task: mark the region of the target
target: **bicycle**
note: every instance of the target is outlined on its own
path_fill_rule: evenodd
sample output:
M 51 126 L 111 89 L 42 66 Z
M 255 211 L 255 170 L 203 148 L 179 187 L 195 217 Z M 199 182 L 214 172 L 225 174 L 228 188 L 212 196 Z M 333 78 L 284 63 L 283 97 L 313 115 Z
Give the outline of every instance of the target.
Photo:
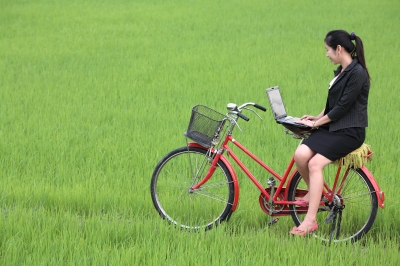
M 203 229 L 207 230 L 229 219 L 238 206 L 239 200 L 239 182 L 234 169 L 224 153 L 234 161 L 260 191 L 259 203 L 263 211 L 271 217 L 268 226 L 276 223 L 280 216 L 291 216 L 297 227 L 307 211 L 307 207 L 295 206 L 293 202 L 307 193 L 307 188 L 300 174 L 294 167 L 294 161 L 292 157 L 282 177 L 231 136 L 235 127 L 239 127 L 238 122 L 239 118 L 250 121 L 241 111 L 247 110 L 251 111 L 261 118 L 249 105 L 265 112 L 267 108 L 251 102 L 239 106 L 231 103 L 227 105 L 228 113 L 224 115 L 205 106 L 199 105 L 193 107 L 188 129 L 185 133 L 186 137 L 196 142 L 187 142 L 186 146 L 171 151 L 160 160 L 155 168 L 152 176 L 150 190 L 153 203 L 160 216 L 176 226 L 183 229 L 195 230 Z M 324 168 L 324 187 L 317 217 L 319 228 L 313 235 L 329 242 L 350 241 L 354 242 L 358 240 L 370 230 L 376 218 L 378 206 L 384 209 L 384 193 L 368 169 L 363 165 L 357 169 L 351 165 L 344 167 L 340 164 L 331 164 Z M 240 160 L 236 154 L 230 149 L 229 144 L 233 144 L 273 176 L 268 178 L 268 188 L 264 187 Z M 310 131 L 294 136 L 300 139 L 300 145 Z M 343 213 L 350 214 L 343 217 Z M 371 156 L 371 152 L 365 156 Z

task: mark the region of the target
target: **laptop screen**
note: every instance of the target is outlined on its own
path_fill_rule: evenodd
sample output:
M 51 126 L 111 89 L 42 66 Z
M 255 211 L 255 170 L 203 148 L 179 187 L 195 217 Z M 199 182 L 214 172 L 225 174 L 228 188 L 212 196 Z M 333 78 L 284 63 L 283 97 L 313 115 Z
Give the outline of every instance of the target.
M 267 92 L 271 107 L 273 114 L 276 120 L 277 119 L 282 118 L 287 116 L 287 115 L 283 102 L 278 86 L 273 88 L 267 89 Z

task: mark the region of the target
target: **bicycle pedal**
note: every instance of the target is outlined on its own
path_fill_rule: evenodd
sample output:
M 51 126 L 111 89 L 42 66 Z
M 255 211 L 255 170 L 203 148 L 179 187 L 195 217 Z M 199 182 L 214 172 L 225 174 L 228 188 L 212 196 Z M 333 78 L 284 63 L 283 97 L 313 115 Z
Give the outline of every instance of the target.
M 268 226 L 270 226 L 278 222 L 279 220 L 279 218 L 274 218 L 273 220 L 272 218 L 268 224 Z

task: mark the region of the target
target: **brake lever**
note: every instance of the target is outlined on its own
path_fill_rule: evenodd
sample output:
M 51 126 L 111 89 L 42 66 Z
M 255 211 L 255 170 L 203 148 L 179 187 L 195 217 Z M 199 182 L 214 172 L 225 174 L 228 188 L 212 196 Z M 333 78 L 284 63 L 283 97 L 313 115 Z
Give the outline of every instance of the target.
M 262 116 L 259 116 L 257 112 L 254 110 L 250 108 L 244 107 L 241 109 L 245 109 L 251 111 L 259 117 L 257 118 L 261 118 L 259 119 L 264 120 L 260 117 Z

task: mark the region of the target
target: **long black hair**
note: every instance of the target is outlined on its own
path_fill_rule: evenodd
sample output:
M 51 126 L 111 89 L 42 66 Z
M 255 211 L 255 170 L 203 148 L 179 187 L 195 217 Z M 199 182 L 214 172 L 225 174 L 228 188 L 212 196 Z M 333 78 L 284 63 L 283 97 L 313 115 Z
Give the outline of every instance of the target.
M 336 49 L 338 45 L 342 46 L 348 53 L 350 53 L 353 58 L 357 57 L 359 62 L 367 72 L 369 79 L 370 77 L 366 64 L 363 45 L 362 41 L 353 31 L 350 35 L 346 30 L 334 30 L 329 32 L 328 32 L 324 40 L 327 45 L 333 49 L 337 50 Z M 352 42 L 355 41 L 355 43 Z

